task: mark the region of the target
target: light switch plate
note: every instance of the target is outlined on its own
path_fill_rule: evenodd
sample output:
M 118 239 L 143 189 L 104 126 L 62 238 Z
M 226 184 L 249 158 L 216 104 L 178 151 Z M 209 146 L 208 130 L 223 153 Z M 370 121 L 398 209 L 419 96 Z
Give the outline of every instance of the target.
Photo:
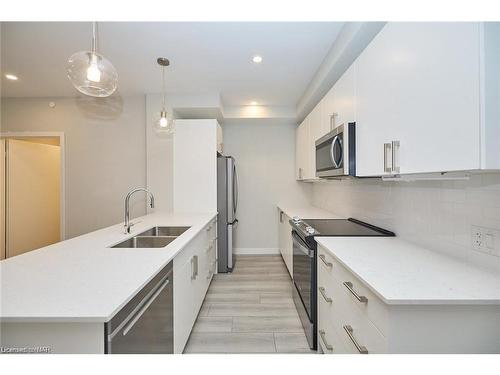
M 473 250 L 487 254 L 500 257 L 500 230 L 496 229 L 473 225 L 471 227 L 471 234 L 472 246 Z

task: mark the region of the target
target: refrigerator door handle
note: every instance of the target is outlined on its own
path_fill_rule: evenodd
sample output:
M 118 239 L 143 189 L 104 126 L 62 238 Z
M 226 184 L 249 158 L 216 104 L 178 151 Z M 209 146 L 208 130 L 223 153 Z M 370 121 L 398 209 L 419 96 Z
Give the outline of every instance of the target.
M 238 178 L 235 164 L 233 164 L 233 220 L 236 216 L 237 208 L 238 204 L 238 200 L 239 196 L 238 191 Z
M 228 224 L 227 227 L 227 267 L 229 271 L 232 271 L 233 267 L 233 224 Z

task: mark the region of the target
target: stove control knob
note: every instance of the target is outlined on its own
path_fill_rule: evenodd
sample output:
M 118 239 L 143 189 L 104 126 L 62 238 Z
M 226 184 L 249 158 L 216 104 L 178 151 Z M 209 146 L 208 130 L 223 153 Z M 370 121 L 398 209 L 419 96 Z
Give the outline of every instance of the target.
M 301 220 L 298 216 L 294 216 L 292 219 L 293 222 L 296 223 L 302 222 L 301 221 Z
M 313 234 L 315 233 L 315 229 L 312 227 L 308 226 L 307 228 L 306 226 L 306 232 L 309 234 Z

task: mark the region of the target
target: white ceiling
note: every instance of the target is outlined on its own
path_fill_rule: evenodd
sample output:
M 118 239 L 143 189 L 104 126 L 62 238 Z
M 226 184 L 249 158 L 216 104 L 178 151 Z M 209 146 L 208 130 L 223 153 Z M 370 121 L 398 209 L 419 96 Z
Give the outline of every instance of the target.
M 119 74 L 119 94 L 126 95 L 157 93 L 161 90 L 160 71 L 156 61 L 157 56 L 164 56 L 170 59 L 171 65 L 167 70 L 167 92 L 174 93 L 195 94 L 210 92 L 219 92 L 225 105 L 232 106 L 245 105 L 254 100 L 263 105 L 276 105 L 295 106 L 338 35 L 343 23 L 336 22 L 322 23 L 289 22 L 257 23 L 182 23 L 106 22 L 99 24 L 99 51 L 114 64 Z M 17 97 L 73 96 L 78 94 L 65 76 L 65 62 L 73 52 L 90 49 L 91 23 L 22 22 L 10 23 L 3 22 L 1 33 L 2 97 Z M 252 64 L 251 59 L 254 54 L 260 54 L 263 58 L 262 64 Z M 14 82 L 5 79 L 4 73 L 18 74 L 19 80 Z

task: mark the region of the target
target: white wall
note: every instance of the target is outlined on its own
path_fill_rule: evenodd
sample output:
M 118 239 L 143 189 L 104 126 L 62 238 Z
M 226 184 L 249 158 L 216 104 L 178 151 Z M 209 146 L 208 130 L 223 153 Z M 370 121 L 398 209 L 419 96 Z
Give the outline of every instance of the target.
M 383 182 L 378 180 L 346 180 L 315 183 L 313 189 L 313 204 L 344 216 L 357 218 L 393 231 L 402 239 L 460 258 L 472 264 L 480 265 L 500 271 L 500 257 L 478 252 L 472 249 L 471 232 L 471 224 L 500 229 L 500 174 L 473 175 L 470 181 Z
M 279 121 L 250 120 L 243 122 L 227 122 L 223 124 L 224 154 L 232 156 L 236 159 L 239 179 L 239 201 L 237 217 L 239 221 L 235 236 L 235 252 L 240 253 L 279 253 L 277 225 L 278 221 L 276 205 L 280 202 L 289 202 L 297 206 L 308 204 L 311 193 L 311 185 L 296 182 L 294 173 L 295 165 L 295 124 Z
M 106 99 L 97 99 L 84 97 L 68 98 L 1 98 L 1 132 L 34 131 L 38 132 L 49 131 L 65 132 L 66 209 L 66 237 L 69 238 L 123 221 L 123 204 L 126 193 L 132 188 L 146 184 L 145 102 L 144 96 L 126 97 L 113 96 Z M 132 202 L 132 218 L 145 213 L 145 198 L 139 194 Z M 50 101 L 56 102 L 56 107 L 51 109 L 48 105 Z

